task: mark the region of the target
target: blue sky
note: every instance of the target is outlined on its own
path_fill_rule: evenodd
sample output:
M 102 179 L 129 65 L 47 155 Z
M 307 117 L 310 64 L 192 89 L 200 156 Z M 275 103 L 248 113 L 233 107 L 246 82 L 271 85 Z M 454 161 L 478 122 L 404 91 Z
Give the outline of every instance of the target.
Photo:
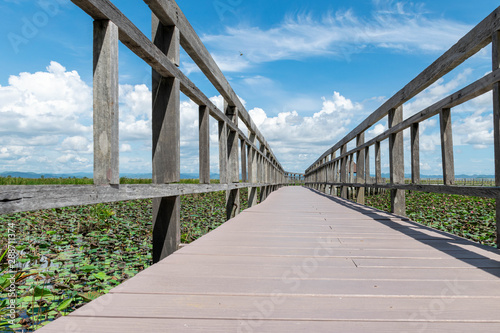
M 411 2 L 383 0 L 343 1 L 263 1 L 233 0 L 199 1 L 178 0 L 178 4 L 219 64 L 286 170 L 301 172 L 379 106 L 430 64 L 498 6 L 498 1 L 417 1 Z M 65 172 L 92 172 L 92 19 L 68 0 L 4 0 L 0 4 L 2 46 L 0 54 L 0 171 Z M 151 171 L 150 94 L 150 68 L 121 44 L 120 49 L 120 129 L 121 144 L 120 167 L 122 172 L 147 173 Z M 488 94 L 453 110 L 456 174 L 493 174 L 491 95 Z M 481 77 L 491 70 L 490 48 L 488 47 L 404 106 L 406 117 Z M 197 107 L 183 96 L 181 129 L 182 173 L 197 172 Z M 432 118 L 421 126 L 421 150 L 422 174 L 441 174 L 438 118 Z M 150 11 L 143 1 L 113 1 L 148 37 L 151 30 Z M 222 105 L 222 98 L 184 52 L 181 58 L 181 68 L 215 104 Z M 214 173 L 219 169 L 215 121 L 212 127 L 211 168 Z M 387 124 L 384 119 L 368 131 L 368 138 L 382 132 Z M 410 172 L 408 134 L 406 133 L 406 172 Z M 388 155 L 383 154 L 384 171 L 388 169 Z

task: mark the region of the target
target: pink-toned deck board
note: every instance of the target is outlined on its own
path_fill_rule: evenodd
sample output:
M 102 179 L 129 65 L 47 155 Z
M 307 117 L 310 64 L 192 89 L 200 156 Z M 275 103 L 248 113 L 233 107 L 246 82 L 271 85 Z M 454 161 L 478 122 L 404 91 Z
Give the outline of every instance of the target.
M 402 218 L 335 198 L 329 198 L 304 188 L 282 188 L 261 204 L 244 212 L 218 229 L 136 276 L 95 301 L 39 330 L 43 332 L 441 332 L 500 331 L 500 251 L 473 243 L 445 233 L 434 231 Z

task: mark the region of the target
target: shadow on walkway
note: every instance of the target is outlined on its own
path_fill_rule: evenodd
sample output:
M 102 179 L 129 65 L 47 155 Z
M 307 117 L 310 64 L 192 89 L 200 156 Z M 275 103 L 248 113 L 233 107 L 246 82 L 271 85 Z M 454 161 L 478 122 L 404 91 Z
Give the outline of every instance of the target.
M 414 239 L 419 242 L 434 248 L 472 266 L 482 270 L 490 274 L 500 278 L 500 261 L 493 259 L 471 250 L 458 246 L 458 244 L 471 246 L 481 251 L 487 251 L 500 256 L 500 251 L 492 247 L 480 244 L 452 234 L 432 228 L 410 220 L 409 218 L 400 216 L 371 207 L 358 204 L 342 198 L 331 196 L 313 189 L 306 188 L 314 193 L 330 200 L 336 203 L 365 215 L 373 219 L 378 223 L 382 224 L 389 227 Z M 428 230 L 443 236 L 443 238 L 435 238 L 417 230 L 422 229 Z M 392 221 L 391 218 L 406 221 L 410 226 L 398 224 Z M 487 267 L 484 266 L 485 262 L 488 263 Z

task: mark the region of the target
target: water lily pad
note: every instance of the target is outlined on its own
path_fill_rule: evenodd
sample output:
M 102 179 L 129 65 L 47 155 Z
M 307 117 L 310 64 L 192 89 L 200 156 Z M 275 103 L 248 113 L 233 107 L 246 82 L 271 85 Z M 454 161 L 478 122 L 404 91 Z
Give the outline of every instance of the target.
M 70 306 L 74 299 L 72 298 L 65 300 L 59 304 L 59 306 L 57 308 L 58 311 L 62 311 L 66 309 Z
M 34 296 L 37 297 L 47 296 L 52 295 L 52 292 L 50 290 L 40 287 L 36 286 L 34 290 Z
M 94 292 L 87 292 L 78 294 L 78 296 L 82 297 L 85 301 L 89 302 L 95 299 L 96 299 L 102 295 L 101 293 L 93 291 Z

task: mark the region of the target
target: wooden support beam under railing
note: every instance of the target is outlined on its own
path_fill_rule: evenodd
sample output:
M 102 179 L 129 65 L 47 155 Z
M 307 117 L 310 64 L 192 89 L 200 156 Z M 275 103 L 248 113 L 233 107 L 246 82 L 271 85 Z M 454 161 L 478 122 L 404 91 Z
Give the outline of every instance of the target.
M 495 170 L 495 185 L 500 187 L 500 83 L 495 83 L 493 87 L 493 103 L 494 135 L 494 148 Z M 496 30 L 492 36 L 492 70 L 495 71 L 499 70 L 500 66 L 500 31 Z M 500 248 L 500 195 L 496 199 L 496 226 L 497 244 L 497 248 Z
M 412 174 L 411 183 L 414 184 L 420 184 L 420 140 L 419 127 L 419 123 L 416 123 L 411 126 L 411 170 Z
M 199 109 L 199 178 L 200 184 L 210 184 L 210 124 L 210 120 L 209 111 L 207 106 L 200 106 Z
M 118 185 L 120 180 L 119 171 L 119 106 L 118 95 L 119 97 L 118 52 L 119 43 L 118 34 L 118 27 L 112 22 L 108 20 L 95 20 L 94 25 L 93 88 L 93 126 L 94 148 L 94 185 Z
M 227 154 L 227 183 L 239 183 L 239 137 L 237 133 L 229 128 L 227 128 L 227 140 L 226 144 Z M 239 189 L 228 190 L 226 194 L 226 216 L 227 220 L 233 218 L 240 213 L 240 193 Z M 225 106 L 225 112 L 229 119 L 236 125 L 238 125 L 238 108 L 229 105 L 226 101 Z
M 440 122 L 441 144 L 442 157 L 443 179 L 445 185 L 453 185 L 455 181 L 454 161 L 453 142 L 452 130 L 451 115 L 451 108 L 446 108 L 441 110 L 440 115 Z
M 404 143 L 403 132 L 400 132 L 393 134 L 389 137 L 389 149 L 390 171 L 390 180 L 391 184 L 404 184 Z M 405 191 L 394 188 L 391 192 L 391 212 L 402 216 L 406 215 Z M 388 120 L 389 128 L 393 127 L 403 121 L 403 107 L 401 106 L 397 108 L 390 110 L 388 116 Z
M 356 183 L 365 183 L 365 150 L 357 151 L 356 166 Z M 365 193 L 364 188 L 356 188 L 356 199 L 357 203 L 361 204 L 365 204 Z M 365 134 L 364 132 L 357 135 L 357 146 L 359 146 L 365 142 Z
M 152 178 L 153 184 L 164 184 L 180 182 L 180 81 L 174 77 L 166 77 L 153 69 L 152 81 L 153 93 L 152 118 L 153 150 L 153 173 Z M 175 196 L 153 199 L 153 263 L 158 262 L 177 250 L 180 244 L 180 196 Z M 152 38 L 155 44 L 166 56 L 172 64 L 179 63 L 179 30 L 174 26 L 165 26 L 152 14 Z

